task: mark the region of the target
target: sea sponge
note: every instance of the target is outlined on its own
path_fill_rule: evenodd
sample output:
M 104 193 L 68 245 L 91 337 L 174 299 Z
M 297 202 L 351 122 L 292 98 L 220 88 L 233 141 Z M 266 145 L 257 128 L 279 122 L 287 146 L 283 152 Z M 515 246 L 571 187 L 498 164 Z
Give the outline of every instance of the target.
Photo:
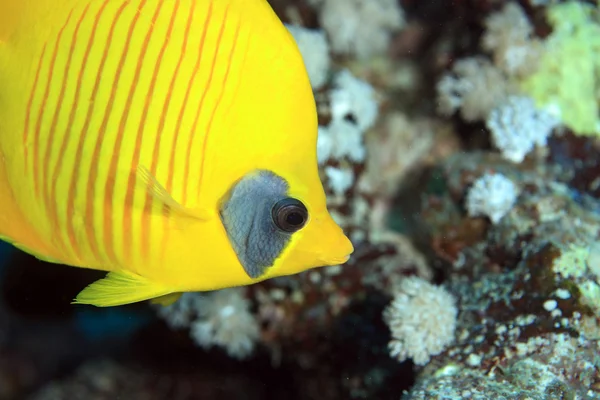
M 600 11 L 598 7 L 576 1 L 570 1 L 549 6 L 547 10 L 547 17 L 553 29 L 552 34 L 544 41 L 545 52 L 535 73 L 524 79 L 520 88 L 535 100 L 538 105 L 543 106 L 552 105 L 560 109 L 562 121 L 578 135 L 600 135 L 600 112 L 599 108 L 600 98 Z

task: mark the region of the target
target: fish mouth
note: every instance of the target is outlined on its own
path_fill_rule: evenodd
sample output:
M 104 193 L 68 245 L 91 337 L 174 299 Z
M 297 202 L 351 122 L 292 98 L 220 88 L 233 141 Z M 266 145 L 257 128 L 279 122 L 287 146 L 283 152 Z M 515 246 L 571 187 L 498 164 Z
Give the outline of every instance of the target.
M 350 259 L 351 255 L 349 254 L 342 257 L 331 258 L 328 260 L 327 260 L 329 265 L 340 265 L 345 263 Z

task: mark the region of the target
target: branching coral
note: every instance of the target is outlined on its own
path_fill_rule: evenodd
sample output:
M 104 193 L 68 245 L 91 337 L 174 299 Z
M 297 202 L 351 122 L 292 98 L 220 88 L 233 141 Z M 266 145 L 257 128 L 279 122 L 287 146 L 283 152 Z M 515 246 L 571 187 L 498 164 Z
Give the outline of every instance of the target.
M 363 59 L 385 52 L 389 44 L 391 33 L 396 30 L 401 29 L 404 25 L 404 13 L 396 0 L 313 0 L 312 3 L 318 5 L 321 25 L 327 32 L 330 39 L 332 49 L 335 53 L 346 54 L 351 54 Z
M 454 64 L 450 73 L 444 75 L 437 84 L 437 109 L 440 114 L 449 116 L 459 111 L 462 118 L 466 121 L 472 122 L 485 119 L 493 108 L 502 103 L 508 94 L 509 87 L 505 77 L 491 62 L 482 57 L 473 57 L 459 60 Z
M 325 167 L 326 178 L 336 195 L 343 195 L 355 180 L 354 175 L 349 165 L 342 165 L 338 163 L 345 160 L 351 163 L 362 163 L 365 158 L 365 150 L 363 139 L 365 132 L 375 124 L 379 112 L 379 108 L 375 98 L 376 93 L 373 87 L 366 82 L 355 77 L 349 71 L 344 69 L 337 73 L 334 79 L 334 85 L 329 94 L 331 120 L 328 126 L 320 126 L 317 147 L 317 152 L 319 163 L 324 165 L 329 159 L 337 161 L 338 165 Z
M 515 203 L 518 195 L 518 191 L 514 183 L 509 179 L 503 175 L 498 173 L 487 173 L 475 181 L 467 193 L 465 205 L 469 216 L 488 216 L 494 225 L 499 222 L 507 212 L 511 210 Z
M 249 301 L 245 298 L 243 289 L 233 288 L 209 293 L 186 293 L 175 303 L 167 307 L 159 308 L 159 314 L 174 329 L 189 327 L 191 336 L 198 345 L 206 349 L 216 346 L 223 347 L 231 357 L 242 359 L 247 357 L 254 351 L 255 343 L 259 337 L 259 327 L 255 317 L 249 311 Z
M 486 120 L 486 126 L 490 131 L 493 143 L 501 152 L 504 158 L 517 163 L 522 162 L 526 155 L 536 146 L 546 146 L 548 137 L 559 123 L 559 118 L 546 110 L 538 110 L 531 98 L 522 96 L 510 96 L 507 100 L 491 111 Z
M 424 365 L 428 362 L 431 356 L 440 354 L 446 346 L 453 342 L 456 326 L 457 311 L 455 298 L 442 287 L 435 286 L 422 279 L 413 277 L 402 280 L 392 304 L 384 312 L 384 317 L 390 328 L 393 340 L 389 344 L 390 354 L 401 362 L 411 357 L 416 365 Z
M 330 65 L 329 46 L 325 34 L 322 30 L 313 30 L 295 25 L 285 25 L 293 36 L 303 57 L 304 63 L 313 89 L 319 89 L 327 82 Z
M 493 55 L 494 64 L 501 70 L 509 76 L 524 76 L 534 71 L 543 52 L 541 41 L 533 36 L 533 28 L 522 8 L 518 4 L 510 2 L 506 4 L 500 11 L 489 16 L 485 22 L 486 30 L 481 41 L 481 47 Z
M 600 48 L 600 26 L 592 21 L 592 13 L 587 7 L 574 2 L 550 6 L 549 18 L 555 30 L 548 39 L 543 40 L 533 36 L 533 27 L 523 9 L 514 2 L 509 2 L 499 11 L 490 15 L 485 22 L 485 32 L 481 40 L 481 47 L 492 55 L 493 63 L 482 57 L 466 58 L 455 62 L 451 72 L 443 76 L 438 83 L 438 110 L 441 114 L 450 115 L 460 109 L 462 118 L 469 122 L 485 120 L 494 144 L 508 160 L 519 163 L 536 146 L 544 146 L 553 129 L 563 123 L 580 133 L 593 132 L 597 123 L 597 87 L 595 80 L 597 57 L 595 48 Z
M 597 135 L 600 131 L 599 105 L 600 45 L 600 12 L 597 7 L 576 1 L 569 1 L 550 5 L 547 10 L 547 19 L 552 27 L 552 33 L 545 39 L 536 38 L 533 34 L 533 27 L 522 8 L 514 2 L 507 3 L 500 11 L 491 15 L 485 22 L 485 32 L 480 43 L 483 50 L 492 54 L 493 65 L 484 59 L 479 59 L 476 65 L 472 58 L 460 60 L 454 64 L 452 73 L 442 77 L 438 84 L 438 110 L 441 114 L 450 115 L 460 108 L 463 119 L 470 122 L 487 118 L 490 111 L 501 103 L 503 94 L 525 95 L 532 98 L 538 107 L 550 107 L 556 110 L 561 122 L 579 134 Z

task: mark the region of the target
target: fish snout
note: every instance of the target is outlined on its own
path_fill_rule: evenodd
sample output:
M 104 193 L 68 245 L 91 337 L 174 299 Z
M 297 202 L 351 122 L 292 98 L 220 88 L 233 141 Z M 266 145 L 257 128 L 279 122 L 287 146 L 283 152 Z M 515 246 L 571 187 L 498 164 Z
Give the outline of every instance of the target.
M 317 221 L 316 231 L 318 235 L 317 239 L 321 244 L 321 250 L 319 253 L 319 261 L 326 266 L 343 264 L 347 262 L 354 250 L 353 244 L 340 227 L 328 214 L 326 217 L 319 218 Z

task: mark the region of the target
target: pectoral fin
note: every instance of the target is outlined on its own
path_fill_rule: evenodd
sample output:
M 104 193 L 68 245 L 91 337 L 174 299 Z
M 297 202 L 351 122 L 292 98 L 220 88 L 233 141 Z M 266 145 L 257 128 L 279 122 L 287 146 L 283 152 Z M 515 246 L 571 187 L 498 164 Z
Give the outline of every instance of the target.
M 72 304 L 87 304 L 99 307 L 118 306 L 161 297 L 173 294 L 177 294 L 177 291 L 151 281 L 141 276 L 127 271 L 121 270 L 108 273 L 105 278 L 99 280 L 89 285 L 77 295 Z
M 138 166 L 136 173 L 142 183 L 155 200 L 165 205 L 173 212 L 182 216 L 202 220 L 207 220 L 211 218 L 213 213 L 207 210 L 197 208 L 188 208 L 176 201 L 166 189 L 160 184 L 156 178 L 148 169 L 143 166 Z
M 149 301 L 154 304 L 158 304 L 164 306 L 168 306 L 174 303 L 181 297 L 183 293 L 179 292 L 175 292 L 177 293 L 173 293 L 163 296 L 152 299 L 152 300 Z

